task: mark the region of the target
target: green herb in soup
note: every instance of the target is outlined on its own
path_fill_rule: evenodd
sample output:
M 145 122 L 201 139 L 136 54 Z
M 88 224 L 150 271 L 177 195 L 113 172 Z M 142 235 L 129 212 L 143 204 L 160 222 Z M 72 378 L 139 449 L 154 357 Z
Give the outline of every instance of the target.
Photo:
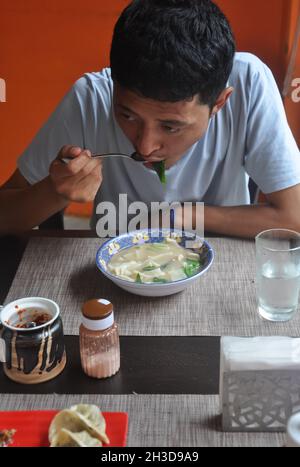
M 191 259 L 187 259 L 185 262 L 184 267 L 184 271 L 187 277 L 191 277 L 197 273 L 199 269 L 199 263 L 197 260 Z
M 191 277 L 198 273 L 202 266 L 199 254 L 179 246 L 175 239 L 166 238 L 163 242 L 157 243 L 148 243 L 141 245 L 135 246 L 122 250 L 113 256 L 108 265 L 108 271 L 119 278 L 129 281 L 139 283 L 158 283 L 162 284 L 184 279 Z

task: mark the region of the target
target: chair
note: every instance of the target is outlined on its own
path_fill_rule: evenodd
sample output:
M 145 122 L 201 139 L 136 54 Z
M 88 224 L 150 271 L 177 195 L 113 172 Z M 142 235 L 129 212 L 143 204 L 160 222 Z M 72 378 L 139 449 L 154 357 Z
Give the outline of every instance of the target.
M 248 187 L 250 195 L 250 200 L 251 204 L 256 204 L 257 202 L 257 198 L 259 193 L 259 189 L 258 187 L 252 179 L 250 177 Z
M 39 229 L 42 230 L 64 230 L 64 211 L 59 211 L 47 219 L 39 225 Z

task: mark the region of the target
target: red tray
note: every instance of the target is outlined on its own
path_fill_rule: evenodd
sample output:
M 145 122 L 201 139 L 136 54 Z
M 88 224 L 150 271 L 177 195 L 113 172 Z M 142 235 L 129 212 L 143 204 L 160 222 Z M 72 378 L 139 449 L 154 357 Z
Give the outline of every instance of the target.
M 45 411 L 4 411 L 0 412 L 0 429 L 17 429 L 13 439 L 13 443 L 10 447 L 49 447 L 48 434 L 48 428 L 53 418 L 58 412 L 58 410 L 49 410 Z M 128 414 L 123 412 L 103 412 L 106 422 L 106 432 L 111 444 L 103 446 L 114 447 L 121 447 L 126 446 L 126 442 L 128 426 Z

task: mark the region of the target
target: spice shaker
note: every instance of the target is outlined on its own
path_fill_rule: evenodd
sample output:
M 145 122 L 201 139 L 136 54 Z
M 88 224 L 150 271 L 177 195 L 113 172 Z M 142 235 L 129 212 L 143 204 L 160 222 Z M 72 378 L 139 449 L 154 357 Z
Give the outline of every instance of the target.
M 82 323 L 79 330 L 81 363 L 83 370 L 88 376 L 96 378 L 106 378 L 115 374 L 120 369 L 120 350 L 118 326 L 114 321 L 114 317 L 113 306 L 111 302 L 105 299 L 95 299 L 85 302 L 82 308 Z

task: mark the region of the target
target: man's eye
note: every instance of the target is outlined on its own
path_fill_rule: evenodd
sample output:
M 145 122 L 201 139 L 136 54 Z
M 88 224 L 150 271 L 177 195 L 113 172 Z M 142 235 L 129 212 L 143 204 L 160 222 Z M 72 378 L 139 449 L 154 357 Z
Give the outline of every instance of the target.
M 130 115 L 125 113 L 121 113 L 121 116 L 125 119 L 129 121 L 133 121 L 135 120 L 133 116 Z
M 172 134 L 179 132 L 180 130 L 179 128 L 175 128 L 168 126 L 164 125 L 166 126 L 163 127 L 165 131 L 169 133 L 174 133 Z

